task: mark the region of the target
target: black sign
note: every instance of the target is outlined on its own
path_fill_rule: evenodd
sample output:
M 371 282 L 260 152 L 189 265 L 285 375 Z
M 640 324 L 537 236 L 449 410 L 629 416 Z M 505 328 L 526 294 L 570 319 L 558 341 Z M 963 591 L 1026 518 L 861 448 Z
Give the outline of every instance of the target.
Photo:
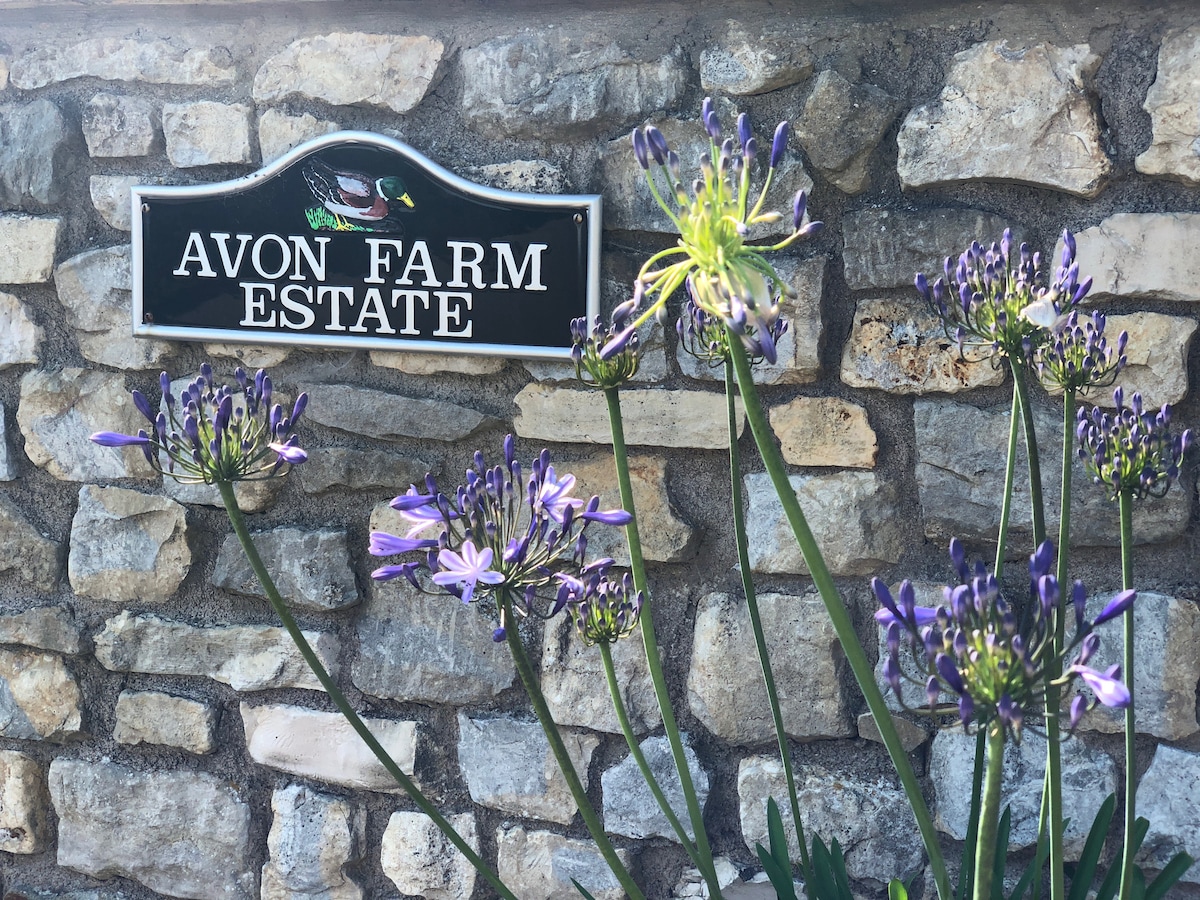
M 313 140 L 249 177 L 214 185 L 133 188 L 133 334 L 182 340 L 233 341 L 557 358 L 570 354 L 570 319 L 598 312 L 600 197 L 508 193 L 467 182 L 397 141 L 365 132 L 341 132 Z

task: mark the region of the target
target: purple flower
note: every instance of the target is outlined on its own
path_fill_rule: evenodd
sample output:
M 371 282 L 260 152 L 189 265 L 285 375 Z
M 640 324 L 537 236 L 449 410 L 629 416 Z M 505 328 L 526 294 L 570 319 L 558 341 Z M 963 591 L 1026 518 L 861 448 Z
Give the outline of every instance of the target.
M 555 521 L 562 524 L 569 511 L 582 507 L 585 501 L 568 496 L 575 483 L 575 476 L 568 474 L 560 481 L 556 480 L 556 475 L 553 466 L 548 466 L 545 471 L 544 478 L 538 489 L 537 504 Z
M 1120 665 L 1115 665 L 1103 673 L 1082 665 L 1072 665 L 1069 671 L 1079 676 L 1095 695 L 1097 700 L 1103 705 L 1114 708 L 1124 708 L 1130 705 L 1131 697 L 1128 689 L 1120 680 Z
M 109 447 L 120 447 L 150 444 L 150 439 L 144 431 L 135 436 L 112 432 L 102 431 L 91 435 L 89 439 L 99 445 Z
M 1131 589 L 1123 591 L 1115 596 L 1095 618 L 1091 623 L 1093 627 L 1104 623 L 1123 614 L 1127 610 L 1131 608 L 1137 596 L 1137 591 Z
M 306 461 L 308 457 L 307 453 L 302 448 L 289 444 L 273 443 L 268 444 L 269 448 L 277 453 L 281 460 L 292 465 L 297 465 Z
M 438 547 L 438 541 L 434 539 L 423 539 L 403 538 L 384 532 L 372 531 L 370 534 L 369 553 L 374 556 L 390 556 L 418 550 L 432 549 Z
M 632 133 L 632 141 L 635 157 L 640 167 L 644 170 L 649 170 L 649 162 L 647 154 L 647 144 L 646 139 L 640 129 L 635 128 Z
M 773 138 L 769 165 L 771 169 L 777 168 L 782 160 L 788 142 L 790 127 L 787 121 L 781 121 L 777 126 Z
M 1123 391 L 1118 387 L 1113 393 L 1116 410 L 1111 415 L 1099 409 L 1080 408 L 1077 415 L 1078 454 L 1096 483 L 1104 486 L 1111 500 L 1127 491 L 1132 497 L 1163 496 L 1178 477 L 1183 458 L 1191 443 L 1191 431 L 1174 434 L 1171 427 L 1171 410 L 1168 404 L 1157 411 L 1144 410 L 1140 394 L 1134 393 L 1129 405 L 1125 407 Z
M 440 550 L 437 559 L 442 570 L 433 575 L 432 579 L 435 584 L 454 587 L 461 591 L 461 596 L 464 604 L 471 601 L 476 584 L 480 582 L 492 585 L 500 584 L 505 580 L 502 573 L 490 569 L 494 553 L 490 547 L 478 551 L 471 540 L 463 541 L 460 554 L 448 549 Z

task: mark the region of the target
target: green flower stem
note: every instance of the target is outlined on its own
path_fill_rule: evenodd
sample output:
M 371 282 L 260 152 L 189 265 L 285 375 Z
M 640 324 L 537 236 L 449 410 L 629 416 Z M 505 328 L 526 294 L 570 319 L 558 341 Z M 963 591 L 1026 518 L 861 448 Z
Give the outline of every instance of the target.
M 1120 900 L 1130 900 L 1133 888 L 1136 819 L 1136 778 L 1134 664 L 1134 630 L 1133 607 L 1123 614 L 1124 647 L 1122 676 L 1130 695 L 1130 702 L 1125 711 L 1125 784 L 1124 809 L 1124 843 L 1122 853 L 1122 870 Z M 1128 590 L 1133 588 L 1132 556 L 1133 540 L 1132 513 L 1133 494 L 1131 488 L 1122 488 L 1119 495 L 1121 546 L 1122 590 Z
M 517 900 L 517 898 L 401 769 L 364 723 L 331 677 L 310 645 L 282 599 L 253 542 L 235 494 L 233 482 L 219 479 L 216 484 L 233 528 L 245 555 L 281 622 L 303 657 L 337 708 L 388 772 L 416 804 L 505 900 Z
M 974 876 L 973 857 L 976 848 L 981 810 L 985 756 L 987 736 L 985 730 L 978 730 L 976 736 L 976 744 L 973 768 L 971 803 L 967 830 L 965 836 L 958 888 L 956 894 L 957 900 L 961 900 L 972 893 Z
M 1000 812 L 1002 774 L 1005 738 L 1003 725 L 998 720 L 989 723 L 987 734 L 987 761 L 978 837 L 975 853 L 974 900 L 992 900 L 993 877 L 995 864 L 998 824 Z
M 875 681 L 872 667 L 858 639 L 848 611 L 838 592 L 790 484 L 784 464 L 753 381 L 748 358 L 739 335 L 728 332 L 732 359 L 747 418 L 759 451 L 814 582 L 825 605 L 844 653 L 862 692 L 895 768 L 921 833 L 934 875 L 940 900 L 951 900 L 953 894 L 937 835 L 914 770 L 902 744 L 881 691 Z
M 1010 356 L 1010 364 L 1014 380 L 1014 391 L 1020 406 L 1027 451 L 1032 519 L 1033 543 L 1035 548 L 1046 540 L 1045 516 L 1037 441 L 1034 425 L 1033 410 L 1029 400 L 1028 391 L 1025 379 L 1025 364 Z
M 505 633 L 507 642 L 519 676 L 549 743 L 553 755 L 587 828 L 604 859 L 630 900 L 645 900 L 643 894 L 618 856 L 587 796 L 543 695 L 532 665 L 520 637 L 508 592 L 501 590 L 499 600 L 505 622 L 509 623 Z
M 622 507 L 630 514 L 631 520 L 625 528 L 635 588 L 643 593 L 644 601 L 640 616 L 640 629 L 643 639 L 648 667 L 664 726 L 682 788 L 699 855 L 707 864 L 701 871 L 709 885 L 710 897 L 720 898 L 720 891 L 712 864 L 713 855 L 704 826 L 703 816 L 687 762 L 679 730 L 670 701 L 654 628 L 652 599 L 647 582 L 629 470 L 618 388 L 606 388 L 604 392 L 609 416 Z
M 776 735 L 800 852 L 803 881 L 807 884 L 813 883 L 811 862 L 802 825 L 789 747 L 753 582 L 748 554 L 748 545 L 743 504 L 740 455 L 738 448 L 738 424 L 734 399 L 735 379 L 731 360 L 727 356 L 724 365 L 729 433 L 730 472 L 734 529 L 740 573 Z
M 1004 490 L 1002 498 L 1001 515 L 999 526 L 994 571 L 997 582 L 1001 581 L 1003 571 L 1013 496 L 1020 412 L 1019 396 L 1014 385 L 1012 408 L 1010 415 L 1010 431 L 1007 449 Z

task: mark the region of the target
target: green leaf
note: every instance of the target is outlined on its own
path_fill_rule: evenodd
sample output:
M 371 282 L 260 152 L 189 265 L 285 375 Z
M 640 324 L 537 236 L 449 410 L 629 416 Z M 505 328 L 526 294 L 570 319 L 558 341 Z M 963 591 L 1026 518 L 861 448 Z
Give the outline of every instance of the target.
M 765 873 L 775 890 L 778 900 L 797 900 L 793 880 L 791 876 L 790 867 L 782 868 L 768 850 L 759 843 L 756 847 L 756 851 Z
M 586 900 L 596 900 L 577 880 L 573 879 L 572 878 L 572 884 Z
M 838 900 L 836 878 L 829 849 L 819 837 L 814 836 L 812 853 L 815 895 L 810 894 L 810 898 L 817 900 Z
M 1177 883 L 1195 861 L 1189 854 L 1180 852 L 1173 857 L 1146 889 L 1145 900 L 1161 900 L 1169 889 Z
M 830 846 L 832 868 L 839 897 L 843 900 L 852 900 L 852 894 L 847 873 L 843 851 L 835 837 Z
M 768 798 L 767 811 L 768 834 L 771 854 L 781 868 L 790 872 L 791 865 L 790 856 L 787 840 L 778 806 L 773 798 Z
M 908 900 L 909 895 L 905 886 L 901 880 L 897 878 L 893 878 L 888 884 L 888 900 Z
M 1099 809 L 1095 817 L 1079 859 L 1073 867 L 1070 889 L 1067 900 L 1085 900 L 1092 884 L 1115 809 L 1116 799 L 1114 794 L 1109 794 Z
M 1003 882 L 1008 852 L 1008 848 L 1011 829 L 1011 808 L 1006 805 L 997 827 L 993 866 L 993 877 L 991 891 L 991 896 L 997 900 L 1003 900 Z

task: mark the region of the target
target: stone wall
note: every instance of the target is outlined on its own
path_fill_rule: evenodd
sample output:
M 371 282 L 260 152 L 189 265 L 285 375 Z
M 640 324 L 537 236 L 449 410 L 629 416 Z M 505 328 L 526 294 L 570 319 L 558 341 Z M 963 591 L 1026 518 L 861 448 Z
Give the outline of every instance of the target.
M 806 186 L 826 230 L 780 263 L 799 293 L 779 365 L 761 370 L 762 390 L 796 485 L 865 642 L 875 645 L 867 578 L 946 578 L 945 541 L 956 533 L 985 556 L 996 533 L 1009 388 L 1001 371 L 961 362 L 911 290 L 912 274 L 1007 226 L 1047 254 L 1064 226 L 1075 231 L 1092 301 L 1131 333 L 1127 381 L 1195 426 L 1200 405 L 1188 389 L 1200 288 L 1200 16 L 1190 3 L 937 4 L 623 3 L 335 3 L 51 4 L 0 7 L 0 541 L 0 877 L 5 898 L 469 897 L 474 876 L 360 749 L 278 626 L 237 551 L 214 493 L 160 482 L 133 456 L 87 443 L 91 431 L 136 428 L 128 388 L 155 394 L 161 368 L 183 377 L 209 357 L 226 378 L 235 364 L 269 365 L 282 392 L 313 395 L 303 439 L 312 459 L 285 482 L 244 490 L 253 530 L 313 643 L 379 736 L 526 900 L 568 897 L 573 874 L 604 899 L 619 894 L 605 880 L 491 625 L 471 607 L 371 582 L 366 533 L 393 517 L 385 502 L 429 470 L 451 480 L 476 446 L 493 452 L 510 429 L 527 458 L 546 444 L 588 491 L 616 496 L 601 399 L 574 386 L 563 364 L 136 340 L 130 333 L 129 185 L 210 183 L 246 174 L 307 138 L 343 127 L 392 134 L 462 176 L 512 189 L 604 194 L 604 304 L 623 300 L 639 260 L 670 238 L 638 180 L 627 132 L 652 120 L 676 143 L 697 143 L 699 101 L 711 93 L 726 121 L 745 108 L 762 133 L 786 116 L 795 127 L 776 197 Z M 721 383 L 659 334 L 625 405 L 659 624 L 713 839 L 731 875 L 749 868 L 765 831 L 764 797 L 784 795 L 736 576 L 727 497 Z M 880 747 L 745 434 L 753 557 L 810 829 L 841 840 L 864 891 L 921 868 L 919 845 Z M 1200 857 L 1200 612 L 1194 472 L 1139 514 L 1140 752 L 1150 865 L 1184 847 Z M 602 690 L 599 663 L 554 621 L 522 631 L 604 820 L 655 900 L 700 890 L 632 769 Z M 949 848 L 963 838 L 969 748 L 960 734 L 908 734 Z M 1100 718 L 1066 753 L 1072 840 L 1077 841 L 1123 765 L 1113 723 Z M 1078 477 L 1078 569 L 1100 601 L 1119 586 L 1116 511 Z M 630 707 L 652 765 L 668 765 L 639 647 L 617 647 Z M 1015 844 L 1033 842 L 1041 749 L 1033 736 L 1011 760 Z M 1037 393 L 1050 507 L 1056 509 L 1056 401 Z M 1017 493 L 1013 558 L 1028 552 L 1028 494 Z

